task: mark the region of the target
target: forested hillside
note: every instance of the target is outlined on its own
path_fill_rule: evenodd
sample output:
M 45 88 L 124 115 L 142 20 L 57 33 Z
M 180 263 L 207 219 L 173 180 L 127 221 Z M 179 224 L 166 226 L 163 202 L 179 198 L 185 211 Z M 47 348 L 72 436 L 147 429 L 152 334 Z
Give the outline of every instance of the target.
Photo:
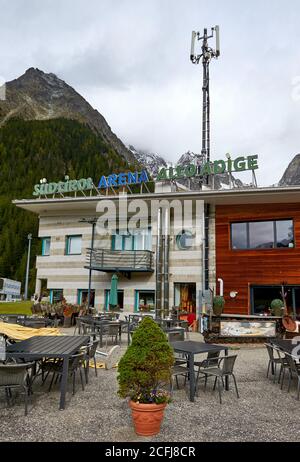
M 38 224 L 38 219 L 36 215 L 21 210 L 10 203 L 12 199 L 32 198 L 33 185 L 38 183 L 40 179 L 46 177 L 48 181 L 63 180 L 66 174 L 75 179 L 92 176 L 95 182 L 102 174 L 121 171 L 128 168 L 126 161 L 121 157 L 87 126 L 76 121 L 62 118 L 58 119 L 25 121 L 20 119 L 12 119 L 0 128 L 0 276 L 21 280 L 24 286 L 27 252 L 27 233 L 32 233 L 34 237 L 32 247 L 30 281 L 30 293 L 34 291 L 35 255 L 40 252 L 40 244 L 37 238 Z

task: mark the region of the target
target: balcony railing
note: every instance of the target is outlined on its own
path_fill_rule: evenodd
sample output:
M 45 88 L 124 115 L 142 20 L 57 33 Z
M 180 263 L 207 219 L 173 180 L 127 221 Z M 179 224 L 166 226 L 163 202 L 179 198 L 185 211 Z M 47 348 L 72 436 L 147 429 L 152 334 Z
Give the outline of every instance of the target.
M 100 271 L 109 272 L 153 272 L 153 252 L 146 250 L 134 250 L 130 251 L 126 250 L 118 251 L 120 250 L 97 249 L 93 249 L 92 254 L 89 248 L 86 255 L 86 268 Z

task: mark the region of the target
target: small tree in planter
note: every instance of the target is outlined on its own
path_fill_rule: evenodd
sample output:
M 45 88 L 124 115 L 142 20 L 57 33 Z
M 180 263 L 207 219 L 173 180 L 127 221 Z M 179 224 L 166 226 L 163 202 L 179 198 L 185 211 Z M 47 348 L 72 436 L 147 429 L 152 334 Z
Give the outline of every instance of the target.
M 284 302 L 280 299 L 274 299 L 271 303 L 271 311 L 273 316 L 275 316 L 279 317 L 283 316 Z
M 220 316 L 222 313 L 224 309 L 225 304 L 225 300 L 223 296 L 215 296 L 213 299 L 213 312 L 216 316 Z
M 167 340 L 166 336 L 157 324 L 149 317 L 145 317 L 133 335 L 131 344 L 124 355 L 120 360 L 118 368 L 119 396 L 124 398 L 129 397 L 130 399 L 129 404 L 132 410 L 132 415 L 136 432 L 137 434 L 147 436 L 157 434 L 160 430 L 160 425 L 163 418 L 164 409 L 170 400 L 170 396 L 163 388 L 163 383 L 169 383 L 171 378 L 171 371 L 174 361 L 173 351 Z

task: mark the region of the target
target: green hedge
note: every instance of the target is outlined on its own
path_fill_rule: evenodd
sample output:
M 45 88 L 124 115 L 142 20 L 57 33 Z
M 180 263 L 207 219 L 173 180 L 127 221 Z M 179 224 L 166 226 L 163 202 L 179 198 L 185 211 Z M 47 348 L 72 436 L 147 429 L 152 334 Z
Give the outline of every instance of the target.
M 30 301 L 22 301 L 18 302 L 0 302 L 0 314 L 18 314 L 31 315 L 32 313 L 31 306 L 32 308 L 33 303 Z

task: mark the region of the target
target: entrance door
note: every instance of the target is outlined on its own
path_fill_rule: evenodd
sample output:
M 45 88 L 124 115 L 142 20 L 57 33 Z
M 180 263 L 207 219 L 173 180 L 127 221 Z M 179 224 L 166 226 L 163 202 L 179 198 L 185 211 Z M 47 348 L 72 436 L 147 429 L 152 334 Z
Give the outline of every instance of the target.
M 196 312 L 196 283 L 174 283 L 174 305 L 182 311 L 191 312 Z
M 300 289 L 299 287 L 295 287 L 294 290 L 294 310 L 296 318 L 296 320 L 300 321 Z

